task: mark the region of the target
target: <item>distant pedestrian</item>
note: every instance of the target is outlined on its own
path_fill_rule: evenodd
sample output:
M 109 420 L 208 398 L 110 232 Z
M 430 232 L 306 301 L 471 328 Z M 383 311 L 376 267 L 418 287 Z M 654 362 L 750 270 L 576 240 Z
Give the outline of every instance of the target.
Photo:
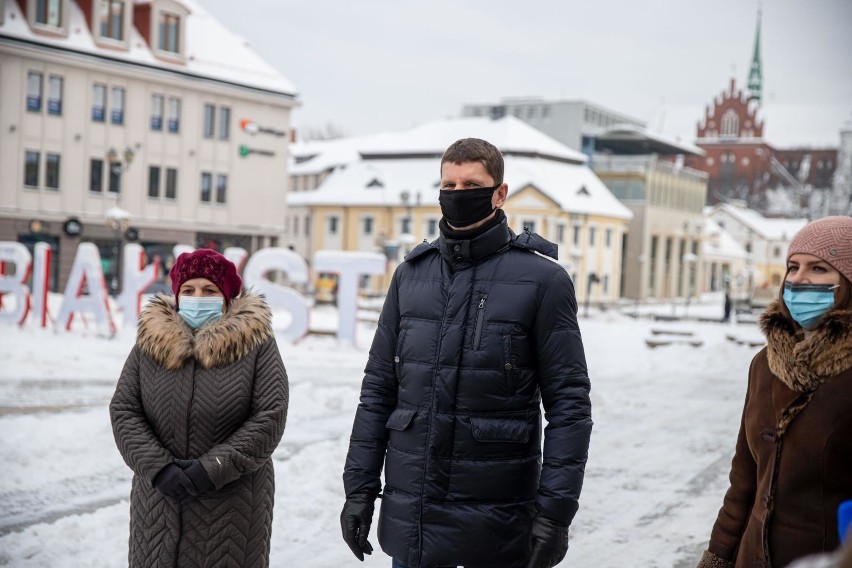
M 730 322 L 730 318 L 732 309 L 732 302 L 729 290 L 726 288 L 724 296 L 724 315 L 722 321 L 724 323 Z
M 133 472 L 130 506 L 129 567 L 136 568 L 155 566 L 182 567 L 219 566 L 268 567 L 274 490 L 274 476 L 271 456 L 284 430 L 288 406 L 288 379 L 272 333 L 270 309 L 261 297 L 249 292 L 240 293 L 241 280 L 233 264 L 215 251 L 203 249 L 180 255 L 169 274 L 175 296 L 155 296 L 140 315 L 137 339 L 120 376 L 110 409 L 117 449 Z
M 833 551 L 839 546 L 837 508 L 843 501 L 852 499 L 852 217 L 826 217 L 806 225 L 793 239 L 787 256 L 787 274 L 776 299 L 761 316 L 760 322 L 768 345 L 753 358 L 741 424 L 730 474 L 730 485 L 710 537 L 709 547 L 698 564 L 699 568 L 716 568 L 762 566 L 783 567 L 806 555 Z

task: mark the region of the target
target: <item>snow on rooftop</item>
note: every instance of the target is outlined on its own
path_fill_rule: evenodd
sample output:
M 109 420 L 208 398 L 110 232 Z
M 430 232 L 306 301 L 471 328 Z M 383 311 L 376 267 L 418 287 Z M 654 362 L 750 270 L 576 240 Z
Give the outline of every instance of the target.
M 702 254 L 704 258 L 709 260 L 718 259 L 730 259 L 735 258 L 744 259 L 748 258 L 748 254 L 743 246 L 739 244 L 733 236 L 725 230 L 717 223 L 709 217 L 705 217 L 703 224 Z
M 765 239 L 771 240 L 790 241 L 799 230 L 807 224 L 807 219 L 785 219 L 767 218 L 753 210 L 730 204 L 720 204 L 716 206 L 719 210 L 724 211 Z
M 9 1 L 0 4 L 5 6 L 5 15 L 0 30 L 4 36 L 21 39 L 40 44 L 132 63 L 137 63 L 270 91 L 291 96 L 296 94 L 295 85 L 253 51 L 246 41 L 230 31 L 202 7 L 201 3 L 195 0 L 177 0 L 189 10 L 186 22 L 185 64 L 168 62 L 156 57 L 138 30 L 131 25 L 127 35 L 128 51 L 104 48 L 96 44 L 84 14 L 76 2 L 69 2 L 68 37 L 53 37 L 34 33 L 30 28 L 17 2 Z

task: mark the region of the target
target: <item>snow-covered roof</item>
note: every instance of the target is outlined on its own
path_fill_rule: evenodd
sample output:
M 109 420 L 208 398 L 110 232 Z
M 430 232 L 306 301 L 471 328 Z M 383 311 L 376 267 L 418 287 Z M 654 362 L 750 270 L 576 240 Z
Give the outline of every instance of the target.
M 548 159 L 574 164 L 583 164 L 587 162 L 585 154 L 575 151 L 513 116 L 506 116 L 499 119 L 491 119 L 487 117 L 460 117 L 437 120 L 425 123 L 405 131 L 387 132 L 348 138 L 321 141 L 299 142 L 290 147 L 292 159 L 290 173 L 296 175 L 317 173 L 348 162 L 356 155 L 367 159 L 384 158 L 394 156 L 401 159 L 411 157 L 440 157 L 449 145 L 461 138 L 474 137 L 484 139 L 496 146 L 506 156 L 540 156 Z
M 785 219 L 767 218 L 753 210 L 730 204 L 720 204 L 715 206 L 716 210 L 724 212 L 749 228 L 758 235 L 767 240 L 790 241 L 800 229 L 808 223 L 807 219 Z
M 706 259 L 744 259 L 748 258 L 748 254 L 743 246 L 738 243 L 735 238 L 709 217 L 705 217 L 703 223 L 702 256 Z
M 402 206 L 402 192 L 408 191 L 411 206 L 437 206 L 440 177 L 439 162 L 435 157 L 423 158 L 362 160 L 337 168 L 316 190 L 288 193 L 288 206 Z M 505 179 L 509 187 L 509 199 L 516 192 L 528 186 L 532 186 L 559 204 L 562 209 L 571 213 L 597 215 L 619 219 L 631 219 L 633 214 L 616 199 L 599 178 L 585 165 L 568 164 L 536 158 L 506 156 L 505 161 Z
M 295 85 L 253 51 L 246 40 L 231 32 L 202 7 L 198 0 L 177 0 L 187 8 L 190 14 L 186 17 L 185 48 L 185 63 L 173 63 L 157 58 L 138 30 L 132 24 L 127 34 L 128 51 L 101 47 L 96 43 L 82 10 L 76 2 L 70 1 L 67 28 L 69 32 L 67 37 L 36 34 L 30 28 L 16 0 L 0 3 L 6 7 L 0 31 L 2 36 L 88 55 L 208 78 L 234 84 L 272 92 L 293 98 L 296 94 Z
M 616 147 L 622 146 L 627 149 L 640 148 L 647 149 L 648 153 L 673 154 L 686 154 L 700 156 L 705 156 L 705 151 L 691 143 L 679 140 L 629 124 L 618 124 L 603 131 L 597 138 L 598 142 L 605 146 L 610 145 Z

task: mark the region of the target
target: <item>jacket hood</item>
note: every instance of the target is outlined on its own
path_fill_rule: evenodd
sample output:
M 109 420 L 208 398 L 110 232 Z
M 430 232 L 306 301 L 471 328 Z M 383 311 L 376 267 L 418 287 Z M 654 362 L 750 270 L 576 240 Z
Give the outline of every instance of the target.
M 787 386 L 796 392 L 805 392 L 815 390 L 825 378 L 835 376 L 852 367 L 852 310 L 833 309 L 826 313 L 818 327 L 806 339 L 802 330 L 790 322 L 783 313 L 778 299 L 761 314 L 760 323 L 762 330 L 767 339 L 767 352 L 769 369 Z
M 273 336 L 271 324 L 271 311 L 261 296 L 250 292 L 246 292 L 231 300 L 222 317 L 194 331 L 179 317 L 174 296 L 156 295 L 145 307 L 140 315 L 136 342 L 142 351 L 157 363 L 170 370 L 178 370 L 190 359 L 195 358 L 204 369 L 230 364 L 241 358 Z

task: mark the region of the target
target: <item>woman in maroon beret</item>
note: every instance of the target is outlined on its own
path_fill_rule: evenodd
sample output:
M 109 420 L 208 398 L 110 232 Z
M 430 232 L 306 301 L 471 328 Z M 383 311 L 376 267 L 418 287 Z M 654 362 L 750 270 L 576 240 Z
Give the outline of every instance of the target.
M 283 434 L 288 406 L 288 379 L 272 332 L 270 308 L 258 294 L 241 291 L 242 282 L 233 263 L 210 249 L 181 254 L 169 273 L 175 296 L 155 296 L 140 315 L 136 342 L 122 371 L 109 409 L 118 450 L 133 472 L 130 508 L 129 566 L 134 567 L 167 566 L 223 566 L 268 567 L 274 490 L 274 476 L 271 455 Z
M 702 568 L 754 567 L 781 568 L 806 555 L 834 550 L 839 544 L 837 509 L 843 501 L 852 499 L 852 217 L 823 217 L 805 226 L 793 239 L 787 255 L 787 274 L 776 301 L 762 314 L 760 323 L 768 345 L 753 358 L 740 430 L 730 474 L 730 485 L 712 532 L 709 545 L 698 566 Z

